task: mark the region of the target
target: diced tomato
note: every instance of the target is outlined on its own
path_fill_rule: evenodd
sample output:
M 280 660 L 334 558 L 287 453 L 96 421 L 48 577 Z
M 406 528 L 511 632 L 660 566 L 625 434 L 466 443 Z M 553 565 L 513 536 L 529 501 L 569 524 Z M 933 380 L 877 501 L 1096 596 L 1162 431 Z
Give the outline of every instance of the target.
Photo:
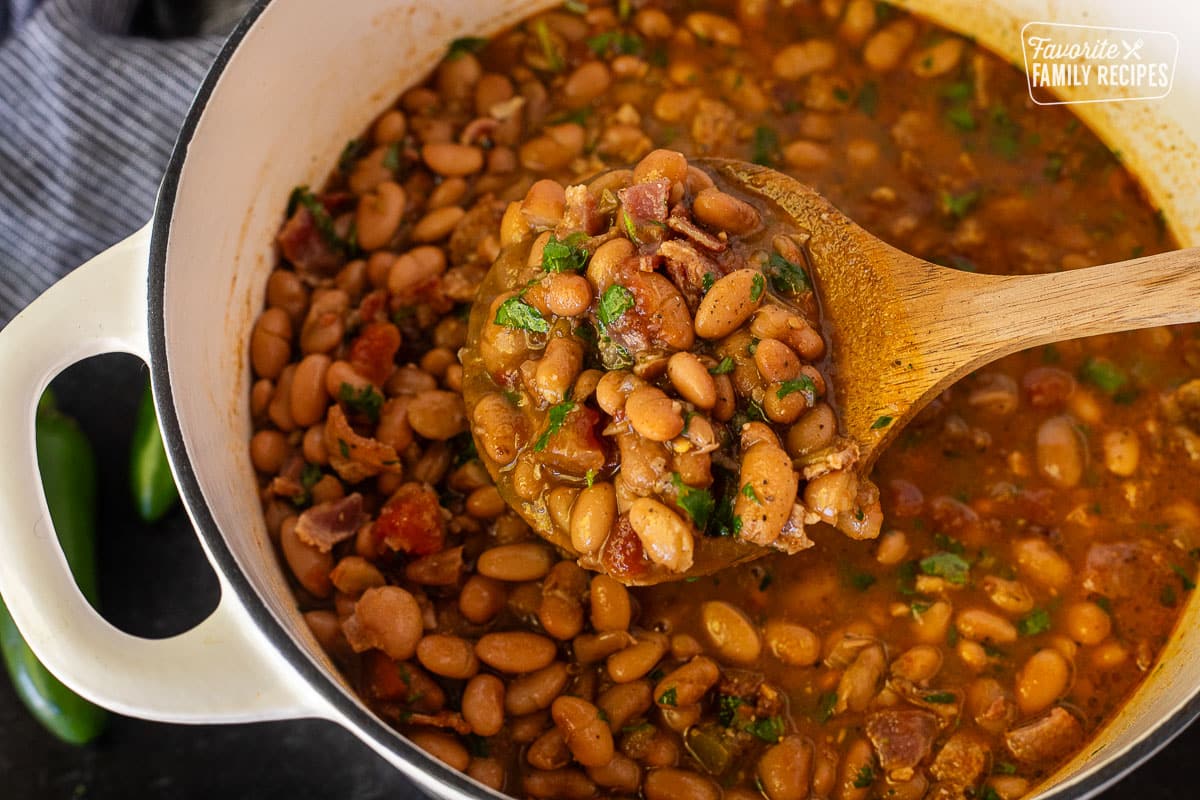
M 650 565 L 646 558 L 642 544 L 626 515 L 622 515 L 612 529 L 605 543 L 601 559 L 608 573 L 616 577 L 634 577 L 644 574 Z
M 348 360 L 359 374 L 378 385 L 384 384 L 395 368 L 394 358 L 401 344 L 401 334 L 396 326 L 388 322 L 374 322 L 366 325 L 351 345 Z
M 408 483 L 403 486 L 387 501 L 373 525 L 372 532 L 375 540 L 394 550 L 416 555 L 427 555 L 439 552 L 444 548 L 445 540 L 444 520 L 437 495 L 431 489 L 416 483 Z

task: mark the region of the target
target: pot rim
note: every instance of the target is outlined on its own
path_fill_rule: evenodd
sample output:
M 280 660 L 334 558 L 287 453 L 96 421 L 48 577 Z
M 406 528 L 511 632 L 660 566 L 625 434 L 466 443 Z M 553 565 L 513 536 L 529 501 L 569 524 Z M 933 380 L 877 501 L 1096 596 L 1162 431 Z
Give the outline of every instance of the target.
M 502 797 L 423 751 L 349 696 L 327 670 L 319 666 L 285 629 L 242 570 L 212 514 L 189 459 L 175 407 L 167 362 L 165 320 L 165 278 L 168 244 L 180 178 L 190 145 L 209 100 L 238 48 L 273 0 L 257 0 L 226 40 L 197 91 L 181 127 L 157 195 L 152 223 L 147 282 L 150 370 L 161 431 L 181 495 L 196 530 L 207 546 L 209 561 L 233 591 L 258 630 L 339 717 L 334 720 L 358 735 L 380 752 L 389 752 L 410 770 L 422 772 L 440 783 L 439 789 L 452 791 L 462 798 Z M 1196 692 L 1184 705 L 1102 767 L 1077 780 L 1063 781 L 1042 797 L 1094 797 L 1142 765 L 1200 717 L 1200 691 Z

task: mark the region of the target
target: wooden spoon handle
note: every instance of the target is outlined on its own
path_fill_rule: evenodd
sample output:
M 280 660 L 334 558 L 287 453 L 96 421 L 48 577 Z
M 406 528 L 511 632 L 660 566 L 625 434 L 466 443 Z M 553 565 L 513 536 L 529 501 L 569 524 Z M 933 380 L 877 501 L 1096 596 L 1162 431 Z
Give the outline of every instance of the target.
M 1191 248 L 1095 267 L 1035 276 L 963 276 L 942 307 L 942 330 L 930 335 L 945 337 L 952 332 L 957 351 L 952 355 L 968 370 L 1011 352 L 1046 343 L 1141 328 L 1200 321 L 1200 248 Z

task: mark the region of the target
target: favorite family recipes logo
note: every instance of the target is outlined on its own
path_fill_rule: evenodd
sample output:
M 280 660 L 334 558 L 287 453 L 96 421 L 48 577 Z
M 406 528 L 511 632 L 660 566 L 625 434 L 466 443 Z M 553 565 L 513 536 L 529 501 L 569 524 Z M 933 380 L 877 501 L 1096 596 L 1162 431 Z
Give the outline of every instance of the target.
M 1022 28 L 1022 44 L 1026 72 L 1031 98 L 1040 105 L 1158 99 L 1168 96 L 1173 81 L 1179 46 L 1177 36 L 1171 32 L 1039 22 L 1030 22 Z

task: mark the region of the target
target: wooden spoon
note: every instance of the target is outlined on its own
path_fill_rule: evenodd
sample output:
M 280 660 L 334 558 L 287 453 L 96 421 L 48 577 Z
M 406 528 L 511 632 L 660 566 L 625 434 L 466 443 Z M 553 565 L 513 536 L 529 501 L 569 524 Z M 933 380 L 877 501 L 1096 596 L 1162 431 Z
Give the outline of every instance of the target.
M 842 432 L 860 445 L 859 471 L 865 475 L 888 443 L 927 403 L 967 373 L 1009 353 L 1050 342 L 1149 327 L 1200 321 L 1200 247 L 1072 271 L 1028 276 L 1001 276 L 963 272 L 924 261 L 886 244 L 847 218 L 812 188 L 771 169 L 733 160 L 703 159 L 699 162 L 732 186 L 773 201 L 809 239 L 807 250 L 824 328 L 830 344 L 830 365 Z

